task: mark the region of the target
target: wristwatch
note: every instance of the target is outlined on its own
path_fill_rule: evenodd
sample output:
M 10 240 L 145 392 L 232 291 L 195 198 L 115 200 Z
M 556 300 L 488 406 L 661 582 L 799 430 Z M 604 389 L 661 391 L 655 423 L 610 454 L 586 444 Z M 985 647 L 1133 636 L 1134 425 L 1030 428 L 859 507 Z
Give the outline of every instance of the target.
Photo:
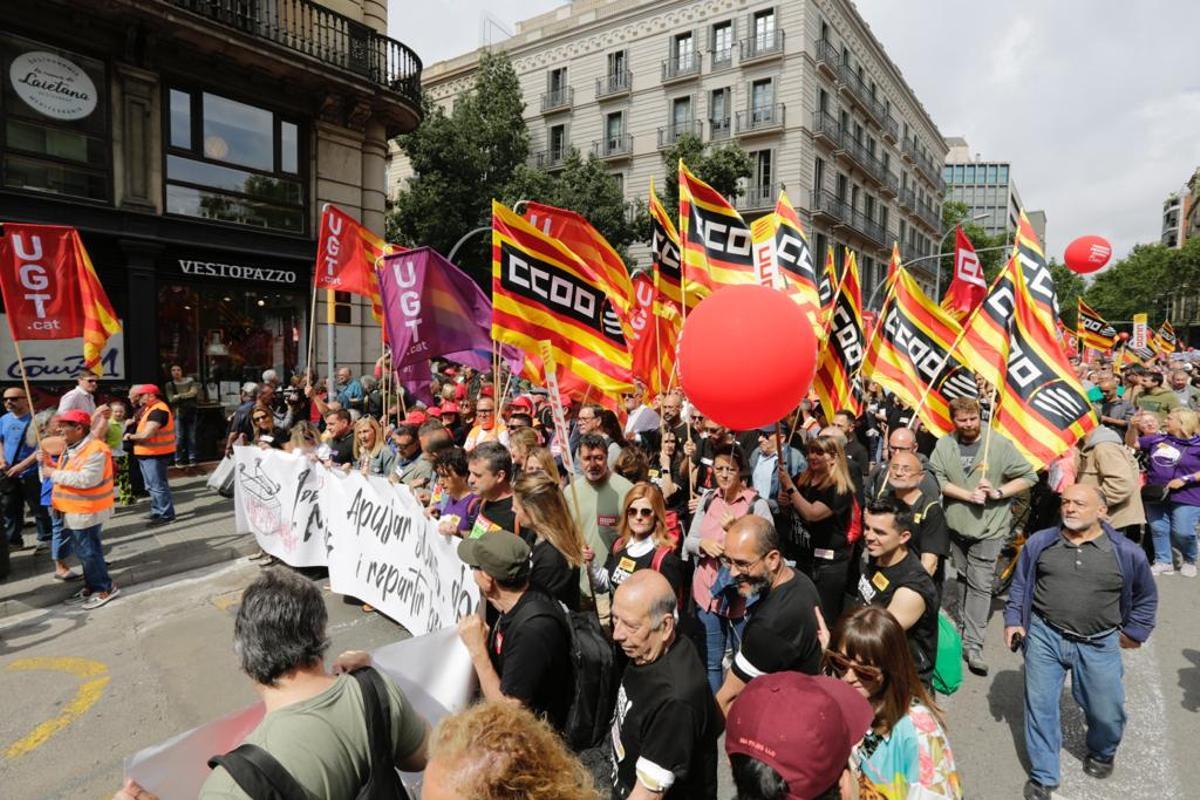
M 1001 488 L 993 488 L 991 496 L 993 500 L 999 500 L 1004 498 Z

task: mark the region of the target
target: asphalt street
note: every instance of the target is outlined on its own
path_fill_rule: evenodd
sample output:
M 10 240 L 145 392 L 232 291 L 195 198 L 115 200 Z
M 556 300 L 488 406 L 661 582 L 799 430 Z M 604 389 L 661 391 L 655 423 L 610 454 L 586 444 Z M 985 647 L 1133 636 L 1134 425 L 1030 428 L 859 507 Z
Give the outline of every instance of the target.
M 240 592 L 259 569 L 245 560 L 131 588 L 110 605 L 90 613 L 61 605 L 6 619 L 0 627 L 0 694 L 5 700 L 0 719 L 0 795 L 9 800 L 109 797 L 121 781 L 123 759 L 140 749 L 255 701 L 251 685 L 238 669 L 230 646 L 233 618 Z M 1160 625 L 1149 646 L 1125 653 L 1128 727 L 1113 777 L 1099 783 L 1082 773 L 1083 721 L 1068 692 L 1064 693 L 1063 785 L 1057 796 L 1069 800 L 1163 800 L 1198 796 L 1200 761 L 1192 755 L 1200 728 L 1200 639 L 1194 613 L 1200 581 L 1173 577 L 1161 579 Z M 1022 736 L 1022 678 L 1020 657 L 997 647 L 1002 627 L 997 614 L 989 631 L 991 675 L 984 679 L 968 674 L 961 691 L 943 701 L 949 722 L 949 733 L 968 798 L 1019 799 L 1025 778 Z M 390 621 L 329 596 L 331 652 L 384 645 L 406 634 Z M 733 797 L 726 772 L 722 777 L 722 800 Z

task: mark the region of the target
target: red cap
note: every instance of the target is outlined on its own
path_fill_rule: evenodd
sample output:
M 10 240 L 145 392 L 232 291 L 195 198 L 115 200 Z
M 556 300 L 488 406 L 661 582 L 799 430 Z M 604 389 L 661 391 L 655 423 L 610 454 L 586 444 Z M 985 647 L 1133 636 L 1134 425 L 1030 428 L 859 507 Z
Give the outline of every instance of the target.
M 59 421 L 77 424 L 87 427 L 91 426 L 92 420 L 91 416 L 85 411 L 78 409 L 72 409 L 56 414 L 54 418 Z
M 460 410 L 458 404 L 453 401 L 447 401 L 442 403 L 440 410 L 440 415 L 453 414 L 459 414 Z
M 157 386 L 153 384 L 139 384 L 133 386 L 130 391 L 130 396 L 140 396 L 144 394 L 151 394 L 157 396 L 161 396 L 161 392 Z
M 510 410 L 523 409 L 528 412 L 532 412 L 533 408 L 533 404 L 529 398 L 522 396 L 518 396 L 509 403 Z
M 436 406 L 432 406 L 434 407 L 429 407 L 424 410 L 425 415 L 429 418 L 433 418 L 440 417 L 442 412 L 440 408 Z
M 457 369 L 453 367 L 449 367 L 444 370 L 444 374 L 448 377 L 456 377 L 458 373 Z
M 482 386 L 479 393 L 479 397 L 490 397 L 494 398 L 495 394 L 495 390 L 493 385 L 489 384 Z
M 454 399 L 457 401 L 462 401 L 466 400 L 468 392 L 468 388 L 466 384 L 460 383 L 455 386 Z
M 750 682 L 733 703 L 726 721 L 726 754 L 742 753 L 771 766 L 789 785 L 788 799 L 805 800 L 818 796 L 835 784 L 846 767 L 852 748 L 861 741 L 870 728 L 875 715 L 868 701 L 849 684 L 831 677 L 806 675 L 794 672 L 781 672 L 762 676 Z
M 409 412 L 402 422 L 405 424 L 418 426 L 424 423 L 427 419 L 425 412 L 418 410 L 414 410 Z

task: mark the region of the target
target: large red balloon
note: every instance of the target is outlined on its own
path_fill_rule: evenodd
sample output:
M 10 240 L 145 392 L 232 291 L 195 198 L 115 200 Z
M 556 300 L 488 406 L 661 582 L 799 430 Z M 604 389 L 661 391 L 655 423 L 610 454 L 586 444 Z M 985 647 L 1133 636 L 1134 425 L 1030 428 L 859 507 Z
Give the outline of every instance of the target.
M 1076 239 L 1069 244 L 1064 255 L 1065 265 L 1072 271 L 1079 274 L 1088 274 L 1103 268 L 1108 262 L 1112 254 L 1112 248 L 1108 241 L 1102 237 L 1094 235 L 1086 235 Z
M 689 314 L 681 332 L 679 348 L 680 383 L 687 396 L 705 416 L 733 430 L 747 430 L 775 423 L 793 410 L 808 391 L 816 368 L 817 342 L 810 323 L 802 308 L 782 292 L 754 284 L 723 288 L 705 299 Z

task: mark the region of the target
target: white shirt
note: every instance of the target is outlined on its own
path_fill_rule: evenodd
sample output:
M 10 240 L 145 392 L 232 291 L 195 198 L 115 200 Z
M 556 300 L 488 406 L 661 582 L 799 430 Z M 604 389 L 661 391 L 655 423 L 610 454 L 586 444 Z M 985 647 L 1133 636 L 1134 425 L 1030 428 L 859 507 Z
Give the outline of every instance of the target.
M 59 415 L 70 410 L 82 410 L 92 416 L 96 410 L 95 400 L 92 393 L 78 385 L 65 394 L 60 400 L 58 411 Z

